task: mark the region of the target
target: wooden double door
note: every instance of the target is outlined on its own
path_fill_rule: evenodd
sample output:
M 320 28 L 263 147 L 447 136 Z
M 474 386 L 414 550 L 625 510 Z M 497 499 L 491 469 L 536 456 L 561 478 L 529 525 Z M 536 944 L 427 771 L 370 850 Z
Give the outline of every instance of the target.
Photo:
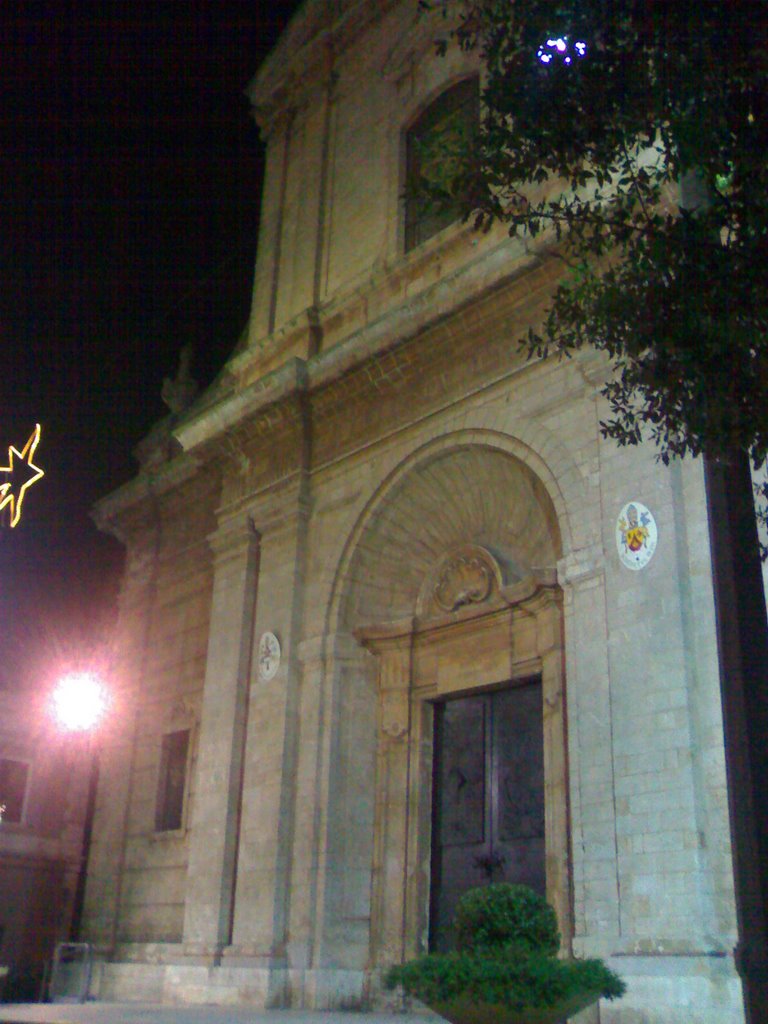
M 442 951 L 454 946 L 452 923 L 457 901 L 465 891 L 476 886 L 501 881 L 527 884 L 543 895 L 546 891 L 545 860 L 544 774 L 542 682 L 536 678 L 498 690 L 446 701 L 435 705 L 432 854 L 430 901 L 430 948 Z

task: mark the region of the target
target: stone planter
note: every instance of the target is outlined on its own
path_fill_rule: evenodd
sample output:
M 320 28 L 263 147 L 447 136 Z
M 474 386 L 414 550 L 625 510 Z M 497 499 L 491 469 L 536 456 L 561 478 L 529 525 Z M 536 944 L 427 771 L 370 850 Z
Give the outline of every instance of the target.
M 477 1003 L 465 998 L 456 999 L 450 1002 L 430 1004 L 430 1008 L 453 1024 L 565 1024 L 568 1018 L 579 1012 L 600 998 L 599 993 L 591 992 L 570 997 L 550 1007 L 529 1007 L 518 1010 L 513 1010 L 501 1005 Z

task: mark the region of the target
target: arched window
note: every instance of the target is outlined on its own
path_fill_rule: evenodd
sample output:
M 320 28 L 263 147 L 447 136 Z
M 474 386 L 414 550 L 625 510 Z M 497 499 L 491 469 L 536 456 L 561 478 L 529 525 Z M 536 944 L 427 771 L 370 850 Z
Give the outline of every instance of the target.
M 450 164 L 458 146 L 465 144 L 475 131 L 479 117 L 479 84 L 476 76 L 462 80 L 445 91 L 421 114 L 406 134 L 405 250 L 409 251 L 458 219 L 459 211 L 458 204 L 448 191 L 441 191 L 450 175 Z

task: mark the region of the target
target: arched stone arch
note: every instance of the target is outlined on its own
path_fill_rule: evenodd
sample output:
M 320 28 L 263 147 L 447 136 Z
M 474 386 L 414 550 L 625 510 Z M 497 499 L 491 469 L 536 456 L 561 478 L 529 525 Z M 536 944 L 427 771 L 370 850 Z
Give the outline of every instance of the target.
M 435 428 L 435 435 L 398 460 L 383 476 L 362 509 L 356 510 L 336 565 L 329 559 L 330 572 L 327 578 L 327 601 L 322 591 L 318 594 L 319 604 L 327 609 L 323 632 L 325 636 L 334 636 L 345 631 L 344 615 L 350 584 L 355 572 L 353 564 L 355 554 L 372 522 L 410 475 L 446 453 L 466 448 L 482 448 L 504 454 L 526 468 L 545 492 L 555 520 L 559 537 L 560 557 L 567 556 L 584 538 L 576 539 L 571 525 L 573 518 L 586 510 L 587 504 L 584 482 L 570 453 L 556 437 L 543 427 L 521 424 L 514 435 L 484 425 L 481 417 L 479 423 L 468 423 L 464 417 L 456 417 L 454 423 Z
M 328 871 L 337 856 L 360 862 L 364 844 L 340 845 L 334 838 L 346 834 L 352 804 L 344 778 L 352 775 L 374 791 L 367 804 L 367 822 L 357 813 L 355 825 L 359 835 L 369 829 L 373 873 L 370 965 L 380 966 L 421 949 L 426 935 L 429 875 L 432 704 L 478 688 L 505 686 L 511 680 L 535 677 L 543 679 L 547 817 L 547 890 L 559 909 L 563 931 L 569 931 L 562 628 L 560 592 L 556 584 L 556 566 L 563 553 L 563 498 L 552 474 L 529 447 L 497 432 L 475 428 L 433 438 L 393 469 L 360 514 L 338 565 L 327 621 L 325 670 L 333 680 L 333 749 L 346 754 L 329 765 L 327 825 Z M 326 935 L 342 933 L 331 900 L 325 905 Z M 335 873 L 350 875 L 342 864 Z

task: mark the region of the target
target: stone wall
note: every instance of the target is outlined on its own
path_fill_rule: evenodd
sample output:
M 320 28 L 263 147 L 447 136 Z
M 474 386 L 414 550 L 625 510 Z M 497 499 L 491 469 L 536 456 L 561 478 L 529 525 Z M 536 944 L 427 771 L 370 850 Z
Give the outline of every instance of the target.
M 544 696 L 547 893 L 559 913 L 566 949 L 610 958 L 630 984 L 625 1000 L 602 1011 L 604 1021 L 730 1024 L 743 1020 L 732 956 L 735 928 L 706 509 L 698 463 L 662 467 L 648 448 L 618 449 L 601 438 L 601 385 L 610 369 L 592 352 L 564 362 L 525 360 L 516 340 L 541 318 L 562 266 L 545 238 L 534 245 L 456 223 L 405 255 L 402 232 L 402 139 L 408 124 L 441 89 L 477 69 L 472 55 L 434 56 L 434 24 L 416 20 L 411 4 L 342 1 L 330 26 L 324 4 L 307 2 L 250 89 L 269 148 L 249 338 L 210 393 L 170 427 L 177 443 L 99 507 L 100 521 L 123 538 L 130 552 L 121 602 L 121 674 L 125 716 L 105 759 L 89 885 L 89 927 L 105 956 L 99 990 L 103 996 L 321 1006 L 359 1005 L 375 995 L 379 969 L 426 946 L 429 921 L 433 704 L 537 674 Z M 189 726 L 193 737 L 182 829 L 158 835 L 153 828 L 162 735 Z M 658 526 L 658 547 L 642 572 L 622 566 L 615 541 L 619 511 L 631 500 L 648 505 Z M 487 566 L 488 592 L 439 608 L 429 594 L 463 551 Z M 280 639 L 281 659 L 273 677 L 260 672 L 259 641 L 266 632 Z
M 56 722 L 45 695 L 36 695 L 22 688 L 15 692 L 0 688 L 0 759 L 12 763 L 25 773 L 12 792 L 16 803 L 0 813 L 0 964 L 10 970 L 4 984 L 0 980 L 0 999 L 37 1000 L 57 942 L 69 940 L 81 862 L 89 774 L 94 750 L 82 737 L 65 735 Z M 0 792 L 0 804 L 9 798 L 7 793 Z

